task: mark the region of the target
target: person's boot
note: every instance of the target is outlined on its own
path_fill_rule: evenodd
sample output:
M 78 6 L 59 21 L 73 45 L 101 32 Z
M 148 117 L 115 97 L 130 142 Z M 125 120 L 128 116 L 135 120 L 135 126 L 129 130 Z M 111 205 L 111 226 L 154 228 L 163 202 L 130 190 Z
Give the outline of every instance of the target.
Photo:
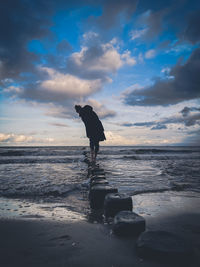
M 94 160 L 96 163 L 97 152 L 95 152 L 94 156 Z
M 95 151 L 91 150 L 91 161 L 93 164 L 95 156 L 94 157 L 94 152 Z

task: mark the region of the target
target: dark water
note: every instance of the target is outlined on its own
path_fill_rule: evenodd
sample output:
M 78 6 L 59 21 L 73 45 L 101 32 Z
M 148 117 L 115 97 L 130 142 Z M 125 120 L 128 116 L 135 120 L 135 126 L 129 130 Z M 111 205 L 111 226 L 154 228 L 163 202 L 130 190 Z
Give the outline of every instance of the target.
M 117 187 L 120 192 L 125 192 L 131 195 L 154 192 L 175 191 L 185 191 L 198 194 L 200 191 L 200 147 L 101 147 L 101 151 L 98 157 L 98 163 L 106 172 L 106 177 L 110 183 Z M 31 197 L 44 198 L 51 195 L 62 198 L 77 190 L 81 190 L 82 185 L 87 180 L 87 164 L 84 163 L 84 158 L 83 151 L 89 151 L 88 148 L 80 147 L 0 147 L 0 197 L 18 197 L 16 198 Z

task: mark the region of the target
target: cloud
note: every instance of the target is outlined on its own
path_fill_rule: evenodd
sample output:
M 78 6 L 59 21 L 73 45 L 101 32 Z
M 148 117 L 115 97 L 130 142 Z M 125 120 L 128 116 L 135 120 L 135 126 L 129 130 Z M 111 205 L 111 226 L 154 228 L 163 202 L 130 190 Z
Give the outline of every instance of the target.
M 155 121 L 151 121 L 149 122 L 142 122 L 132 123 L 128 123 L 128 122 L 120 124 L 121 126 L 128 127 L 152 127 L 151 130 L 156 130 L 167 129 L 166 125 L 162 122 Z
M 189 113 L 187 114 L 182 112 L 182 116 L 178 115 L 172 116 L 168 118 L 162 119 L 161 118 L 160 123 L 165 124 L 183 124 L 188 127 L 196 125 L 200 125 L 200 112 Z
M 189 41 L 193 44 L 195 44 L 199 42 L 200 40 L 200 26 L 199 28 L 200 22 L 200 10 L 195 10 L 197 11 L 192 12 L 188 18 L 186 27 L 182 33 L 182 38 Z
M 186 107 L 188 106 L 185 107 L 179 112 L 182 113 L 183 117 L 187 117 L 189 114 L 190 113 L 192 112 L 190 111 L 200 111 L 200 108 L 194 107 Z
M 189 41 L 190 43 L 195 44 L 200 41 L 200 31 L 198 26 L 200 22 L 200 12 L 199 5 L 198 1 L 194 0 L 194 1 L 160 1 L 161 2 L 156 1 L 150 2 L 145 0 L 140 6 L 140 13 L 135 25 L 138 25 L 139 30 L 134 33 L 132 37 L 141 38 L 147 41 L 151 39 L 158 38 L 165 33 L 173 32 L 181 42 Z M 160 49 L 164 44 L 164 47 L 169 45 L 170 41 L 165 39 L 159 46 Z M 147 30 L 140 33 L 141 28 Z
M 172 124 L 182 124 L 186 126 L 187 127 L 195 126 L 196 125 L 200 125 L 200 108 L 196 107 L 186 107 L 180 111 L 179 114 L 166 118 L 161 119 L 156 121 L 143 122 L 131 123 L 127 122 L 120 124 L 121 126 L 128 127 L 152 127 L 151 130 L 158 130 L 167 129 L 167 125 Z
M 150 59 L 155 57 L 156 53 L 157 52 L 153 49 L 148 50 L 145 54 L 145 58 Z
M 151 130 L 156 130 L 167 129 L 167 126 L 163 124 L 158 123 L 157 125 L 151 128 Z
M 73 98 L 87 96 L 101 89 L 102 84 L 101 83 L 100 79 L 91 80 L 81 79 L 75 76 L 68 74 L 64 74 L 57 71 L 51 68 L 49 68 L 41 67 L 41 70 L 46 72 L 48 74 L 49 78 L 41 82 L 39 85 L 40 90 L 44 93 L 47 93 L 51 95 L 51 94 L 57 98 Z
M 152 9 L 157 9 L 155 5 L 150 5 L 144 12 L 139 18 L 139 23 L 145 26 L 146 31 L 143 33 L 142 37 L 145 39 L 151 39 L 158 36 L 162 31 L 164 27 L 164 19 L 167 15 L 169 13 L 170 9 L 169 7 L 164 7 L 158 10 L 154 10 Z
M 125 64 L 132 66 L 136 64 L 136 59 L 133 57 L 131 57 L 131 52 L 129 50 L 125 51 L 121 56 L 121 59 L 124 65 Z
M 108 109 L 105 105 L 94 99 L 90 99 L 90 97 L 88 100 L 80 101 L 75 101 L 75 102 L 65 106 L 50 104 L 46 113 L 45 114 L 45 115 L 57 118 L 60 118 L 69 119 L 77 117 L 77 116 L 74 109 L 74 105 L 77 104 L 84 106 L 85 105 L 91 105 L 101 120 L 102 119 L 111 118 L 115 116 L 116 116 L 116 112 L 113 110 Z M 57 126 L 59 125 L 56 125 L 55 124 L 53 125 Z
M 159 79 L 152 85 L 139 90 L 135 89 L 133 91 L 125 93 L 123 96 L 124 98 L 124 103 L 130 105 L 147 106 L 164 105 L 164 106 L 172 104 L 176 104 L 183 101 L 188 100 L 200 98 L 200 89 L 199 91 L 200 77 L 199 73 L 200 65 L 200 48 L 196 48 L 191 55 L 184 65 L 182 65 L 179 63 L 172 68 L 169 75 L 175 77 L 172 79 L 167 79 L 163 80 Z
M 3 89 L 4 94 L 5 93 L 10 94 L 19 94 L 24 90 L 20 87 L 18 86 L 9 86 Z
M 103 119 L 116 116 L 116 112 L 112 110 L 107 109 L 103 104 L 94 99 L 88 99 L 86 103 L 84 104 L 88 104 L 92 106 L 94 110 L 98 115 L 100 119 Z
M 33 40 L 41 40 L 44 38 L 50 38 L 54 37 L 54 32 L 49 28 L 54 24 L 53 16 L 57 11 L 73 9 L 87 5 L 93 8 L 102 9 L 102 13 L 98 16 L 87 22 L 87 27 L 94 28 L 95 21 L 105 33 L 110 27 L 119 25 L 122 20 L 132 19 L 139 0 L 123 0 L 93 1 L 89 0 L 83 1 L 70 0 L 66 1 L 62 0 L 58 1 L 48 0 L 50 1 L 40 0 L 35 0 L 34 3 L 30 0 L 25 1 L 21 0 L 16 1 L 12 0 L 8 0 L 1 3 L 0 18 L 0 79 L 13 78 L 22 79 L 21 73 L 26 72 L 33 72 L 35 68 L 35 63 L 41 60 L 40 56 L 27 50 L 28 43 Z M 143 1 L 139 6 L 138 11 L 143 12 L 140 19 L 141 26 L 138 29 L 131 31 L 132 39 L 136 39 L 146 35 L 146 37 L 157 36 L 164 28 L 164 20 L 167 19 L 168 24 L 179 27 L 177 33 L 181 38 L 189 41 L 193 44 L 199 42 L 200 33 L 199 30 L 199 11 L 195 6 L 195 2 L 190 4 L 192 12 L 188 10 L 186 4 L 184 7 L 184 1 L 178 1 L 178 4 L 173 4 L 168 1 L 163 1 L 159 3 L 157 1 L 153 2 Z M 57 51 L 63 53 L 71 49 L 71 45 L 65 39 L 57 45 Z M 177 14 L 181 12 L 185 7 L 185 12 L 190 12 L 190 16 L 182 22 L 181 27 L 177 20 L 181 20 Z M 55 56 L 48 54 L 46 59 L 55 63 Z M 185 16 L 184 11 L 182 16 Z
M 73 103 L 70 103 L 67 105 L 66 106 L 56 105 L 52 103 L 50 104 L 49 104 L 46 112 L 45 113 L 46 116 L 54 117 L 57 118 L 70 119 L 75 117 L 76 116 L 73 105 L 71 104 Z
M 71 105 L 75 100 L 83 98 L 88 96 L 98 91 L 102 88 L 102 83 L 100 79 L 90 80 L 82 79 L 70 74 L 64 74 L 52 68 L 40 67 L 40 72 L 44 75 L 46 79 L 37 82 L 32 84 L 30 84 L 23 88 L 21 86 L 20 88 L 12 86 L 5 89 L 4 92 L 5 93 L 24 99 L 28 101 L 34 101 L 42 103 L 47 103 L 51 104 L 52 103 L 60 105 Z
M 53 15 L 60 10 L 68 10 L 71 8 L 76 8 L 78 4 L 79 7 L 88 4 L 92 6 L 97 5 L 97 3 L 93 3 L 89 0 L 85 0 L 83 4 L 81 1 L 71 0 L 66 1 L 64 0 L 57 1 L 51 0 L 48 1 L 44 0 L 34 0 L 36 1 L 28 0 L 25 1 L 21 0 L 16 1 L 14 0 L 9 0 L 5 1 L 1 1 L 0 18 L 0 81 L 9 78 L 22 79 L 21 73 L 26 72 L 34 72 L 36 62 L 40 61 L 40 56 L 28 50 L 28 45 L 31 40 L 40 40 L 44 38 L 51 40 L 54 36 L 54 34 L 50 28 L 53 24 Z M 57 50 L 60 52 L 71 48 L 67 41 L 63 41 L 57 46 Z
M 135 145 L 136 143 L 136 141 L 134 139 L 128 138 L 125 137 L 111 131 L 106 131 L 105 133 L 106 139 L 105 144 L 108 145 Z
M 28 135 L 19 134 L 9 133 L 0 133 L 0 143 L 5 144 L 19 144 L 23 143 L 24 146 L 24 144 L 39 143 L 49 143 L 54 142 L 54 139 L 49 137 L 45 138 L 39 138 Z
M 97 18 L 92 17 L 91 23 L 96 24 L 101 27 L 101 28 L 106 29 L 110 28 L 119 24 L 121 14 L 123 14 L 126 19 L 130 19 L 130 18 L 133 14 L 136 8 L 138 1 L 136 0 L 105 0 L 107 1 L 103 1 L 102 11 L 102 15 Z
M 120 125 L 120 126 L 129 127 L 135 126 L 134 125 L 134 123 L 125 122 L 121 124 Z
M 170 73 L 170 68 L 168 67 L 164 67 L 161 71 L 161 73 L 163 73 L 167 75 Z
M 130 51 L 126 50 L 120 54 L 116 45 L 116 40 L 112 39 L 109 43 L 98 43 L 95 45 L 82 47 L 80 52 L 73 53 L 69 58 L 68 64 L 70 67 L 66 70 L 59 71 L 53 68 L 41 66 L 37 67 L 37 74 L 38 80 L 32 83 L 26 84 L 22 87 L 13 86 L 8 86 L 4 89 L 4 93 L 12 97 L 17 97 L 29 101 L 39 103 L 44 103 L 49 105 L 49 110 L 46 114 L 56 117 L 60 116 L 62 118 L 71 117 L 74 111 L 73 105 L 78 102 L 90 102 L 89 97 L 102 89 L 105 83 L 112 81 L 110 75 L 115 73 L 120 68 L 125 65 L 134 65 L 136 62 L 134 58 L 130 56 Z M 115 116 L 115 112 L 110 110 L 106 109 L 104 105 L 99 106 L 96 102 L 91 104 L 96 105 L 99 110 L 100 117 L 103 118 Z M 99 36 L 91 32 L 89 37 L 87 35 L 83 38 L 91 38 Z M 90 39 L 90 44 L 92 43 Z
M 22 72 L 31 71 L 34 67 L 31 63 L 39 58 L 36 55 L 28 51 L 26 46 L 29 41 L 33 39 L 39 39 L 49 34 L 48 28 L 51 24 L 50 20 L 50 16 L 52 13 L 53 1 L 35 1 L 33 5 L 33 1 L 27 1 L 25 2 L 21 0 L 17 1 L 8 0 L 8 1 L 1 1 L 0 18 L 0 79 L 17 77 Z
M 130 34 L 130 38 L 132 41 L 136 39 L 140 38 L 146 33 L 147 29 L 148 28 L 143 28 L 145 29 L 138 29 L 130 31 L 129 36 Z
M 49 123 L 50 125 L 58 127 L 70 127 L 67 125 L 62 123 L 58 123 L 54 122 L 56 123 Z
M 153 122 L 144 122 L 130 123 L 126 123 L 128 122 L 121 124 L 121 126 L 130 127 L 134 126 L 139 127 L 144 127 L 142 126 L 149 127 L 150 127 L 155 124 L 154 120 Z
M 90 79 L 102 79 L 102 81 L 110 81 L 109 75 L 116 73 L 118 69 L 125 65 L 130 65 L 132 66 L 136 64 L 136 61 L 134 57 L 131 57 L 131 54 L 129 50 L 127 50 L 120 54 L 116 46 L 116 42 L 111 41 L 107 43 L 102 43 L 96 39 L 98 35 L 91 35 L 91 31 L 90 34 L 91 36 L 86 38 L 90 38 L 90 44 L 87 46 L 83 46 L 80 52 L 76 52 L 71 55 L 68 61 L 67 66 L 68 66 L 67 70 L 71 73 L 83 78 Z M 95 39 L 94 41 L 93 36 Z

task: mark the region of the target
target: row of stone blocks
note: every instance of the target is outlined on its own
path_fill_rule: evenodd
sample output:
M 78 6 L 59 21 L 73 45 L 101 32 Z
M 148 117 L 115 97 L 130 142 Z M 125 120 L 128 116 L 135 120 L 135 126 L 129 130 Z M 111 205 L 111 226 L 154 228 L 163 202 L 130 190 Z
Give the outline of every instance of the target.
M 113 224 L 113 232 L 118 235 L 123 236 L 127 235 L 128 236 L 132 235 L 137 236 L 139 235 L 136 245 L 137 250 L 139 255 L 143 258 L 150 258 L 163 261 L 185 262 L 192 257 L 193 253 L 193 249 L 179 237 L 171 233 L 163 231 L 145 231 L 145 221 L 143 217 L 131 211 L 133 207 L 131 197 L 124 194 L 119 194 L 118 189 L 111 187 L 105 177 L 104 169 L 93 168 L 95 169 L 89 169 L 89 175 L 91 175 L 90 184 L 90 190 L 89 195 L 90 205 L 92 209 L 104 209 L 104 214 L 106 218 L 110 217 L 114 217 Z
M 109 185 L 108 181 L 106 180 L 104 170 L 99 168 L 89 168 L 88 173 L 91 178 L 90 181 L 90 189 L 89 193 L 90 207 L 93 209 L 104 209 L 104 214 L 106 218 L 114 217 L 113 228 L 113 232 L 118 235 L 124 235 L 135 234 L 137 235 L 145 230 L 145 222 L 144 218 L 131 211 L 133 207 L 131 197 L 126 195 L 127 194 L 122 194 L 118 193 L 118 189 L 113 187 Z

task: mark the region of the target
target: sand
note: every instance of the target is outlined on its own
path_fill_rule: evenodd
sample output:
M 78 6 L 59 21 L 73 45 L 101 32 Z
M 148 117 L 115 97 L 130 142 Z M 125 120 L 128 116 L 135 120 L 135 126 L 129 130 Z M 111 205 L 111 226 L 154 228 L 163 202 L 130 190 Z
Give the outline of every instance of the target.
M 120 238 L 114 235 L 111 231 L 111 226 L 103 223 L 90 223 L 85 216 L 71 210 L 63 206 L 59 206 L 52 208 L 52 204 L 45 203 L 36 205 L 30 202 L 29 205 L 27 200 L 20 204 L 14 200 L 9 200 L 3 199 L 5 207 L 12 207 L 13 209 L 7 208 L 7 213 L 4 212 L 0 220 L 0 266 L 5 267 L 28 266 L 39 266 L 44 267 L 48 266 L 63 267 L 89 266 L 106 267 L 127 267 L 131 266 L 152 267 L 164 266 L 162 267 L 181 266 L 176 264 L 160 263 L 155 261 L 145 260 L 138 257 L 135 247 L 136 239 L 132 237 Z M 200 250 L 200 233 L 199 229 L 200 221 L 200 216 L 199 211 L 191 213 L 189 210 L 183 212 L 178 205 L 176 210 L 165 209 L 165 211 L 159 212 L 146 215 L 147 225 L 148 229 L 156 229 L 169 230 L 177 233 L 185 237 L 195 248 L 196 256 L 189 261 L 185 266 L 190 267 L 195 267 L 200 266 L 200 260 L 198 255 Z M 14 210 L 19 213 L 14 216 Z M 139 195 L 137 201 L 142 200 Z M 152 194 L 151 199 L 155 198 Z

